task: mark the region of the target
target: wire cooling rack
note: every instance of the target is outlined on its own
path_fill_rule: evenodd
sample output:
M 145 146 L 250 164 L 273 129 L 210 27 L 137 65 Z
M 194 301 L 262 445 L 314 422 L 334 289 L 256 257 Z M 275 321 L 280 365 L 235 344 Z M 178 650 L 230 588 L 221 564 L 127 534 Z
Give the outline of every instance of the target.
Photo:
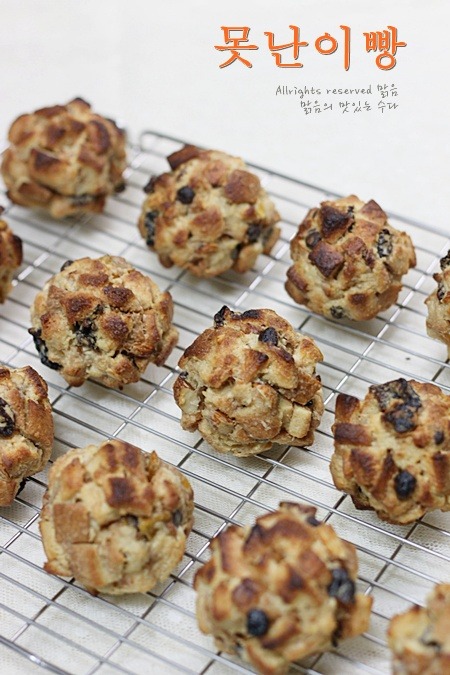
M 408 275 L 397 304 L 368 323 L 354 324 L 331 322 L 295 304 L 283 289 L 289 261 L 289 241 L 308 208 L 334 195 L 311 185 L 253 166 L 282 214 L 282 237 L 270 256 L 261 256 L 253 270 L 243 276 L 230 272 L 214 280 L 201 280 L 176 268 L 164 269 L 139 236 L 136 225 L 149 175 L 167 170 L 166 155 L 179 148 L 182 141 L 147 131 L 131 150 L 126 191 L 108 201 L 105 214 L 61 223 L 12 205 L 4 216 L 24 243 L 24 260 L 15 286 L 0 315 L 0 361 L 14 367 L 32 365 L 47 380 L 54 411 L 56 438 L 53 459 L 70 449 L 116 436 L 149 450 L 156 449 L 162 458 L 178 466 L 192 483 L 196 498 L 195 523 L 183 560 L 168 581 L 146 594 L 118 597 L 93 597 L 73 581 L 60 579 L 43 572 L 44 555 L 37 524 L 47 479 L 47 470 L 30 479 L 11 507 L 0 509 L 0 670 L 9 675 L 47 671 L 55 673 L 112 675 L 118 673 L 183 673 L 217 675 L 253 672 L 237 658 L 216 651 L 212 639 L 199 633 L 195 618 L 194 573 L 207 558 L 210 538 L 230 523 L 248 523 L 283 500 L 301 500 L 317 507 L 319 517 L 331 523 L 339 534 L 356 545 L 359 558 L 358 590 L 374 595 L 371 625 L 366 634 L 341 644 L 338 650 L 293 664 L 291 672 L 315 674 L 389 673 L 391 665 L 385 637 L 390 617 L 414 603 L 422 604 L 434 583 L 450 579 L 450 515 L 435 511 L 409 527 L 382 523 L 372 512 L 356 511 L 349 499 L 334 488 L 328 466 L 332 450 L 331 427 L 336 391 L 363 396 L 368 386 L 401 376 L 438 383 L 445 391 L 450 389 L 450 380 L 445 347 L 426 336 L 424 299 L 435 286 L 432 275 L 450 244 L 448 237 L 429 226 L 391 215 L 391 224 L 408 232 L 416 245 L 418 264 Z M 269 306 L 316 340 L 325 357 L 319 369 L 323 381 L 326 410 L 314 444 L 309 450 L 283 447 L 259 456 L 245 459 L 216 453 L 197 435 L 182 431 L 172 393 L 178 358 L 200 332 L 211 325 L 213 314 L 224 304 L 239 310 Z M 122 255 L 173 295 L 180 342 L 164 367 L 149 366 L 142 380 L 119 393 L 90 382 L 79 388 L 68 387 L 57 373 L 41 365 L 29 335 L 29 307 L 36 293 L 65 260 L 107 254 Z

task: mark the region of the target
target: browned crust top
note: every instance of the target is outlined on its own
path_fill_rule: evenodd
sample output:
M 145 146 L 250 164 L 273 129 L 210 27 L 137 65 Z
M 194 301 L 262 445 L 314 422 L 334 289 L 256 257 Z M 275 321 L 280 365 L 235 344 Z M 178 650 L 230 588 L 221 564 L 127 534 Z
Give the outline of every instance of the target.
M 118 439 L 112 439 L 99 445 L 70 451 L 55 462 L 51 469 L 40 524 L 44 547 L 48 558 L 44 568 L 49 572 L 66 576 L 73 575 L 90 590 L 115 594 L 123 592 L 147 592 L 158 582 L 166 578 L 184 554 L 186 539 L 192 527 L 193 495 L 191 485 L 178 470 L 160 459 L 155 452 L 147 454 L 134 445 Z
M 358 634 L 367 627 L 372 600 L 354 592 L 357 567 L 356 553 L 353 546 L 339 539 L 332 528 L 316 519 L 316 508 L 305 505 L 285 502 L 280 504 L 277 511 L 258 517 L 253 525 L 242 527 L 231 525 L 211 541 L 211 558 L 196 574 L 194 584 L 197 594 L 197 616 L 201 630 L 214 636 L 217 647 L 229 652 L 236 650 L 261 673 L 273 675 L 287 672 L 290 662 L 329 648 L 334 640 Z M 340 591 L 337 597 L 338 578 L 345 584 L 346 592 Z M 320 632 L 314 628 L 320 623 Z
M 71 385 L 80 386 L 87 378 L 99 380 L 108 387 L 119 388 L 128 383 L 137 381 L 150 362 L 162 365 L 174 347 L 179 334 L 172 324 L 173 302 L 169 293 L 161 291 L 151 278 L 141 273 L 123 258 L 116 256 L 103 256 L 98 259 L 85 258 L 65 263 L 60 272 L 53 276 L 36 296 L 32 308 L 32 326 L 30 330 L 43 363 L 58 370 Z
M 0 365 L 0 506 L 7 506 L 13 501 L 24 479 L 41 471 L 49 459 L 53 445 L 54 430 L 51 405 L 48 396 L 48 385 L 31 366 L 15 369 Z
M 385 213 L 375 201 L 364 202 L 353 195 L 344 198 L 322 202 L 318 208 L 310 209 L 291 242 L 291 255 L 293 262 L 287 273 L 286 289 L 296 302 L 304 304 L 314 311 L 334 319 L 369 320 L 394 303 L 401 288 L 401 278 L 416 262 L 414 248 L 408 235 L 395 229 L 389 222 Z
M 45 208 L 56 218 L 87 211 L 102 211 L 107 195 L 122 189 L 124 184 L 122 175 L 126 165 L 125 138 L 123 130 L 119 129 L 115 122 L 92 111 L 90 105 L 78 97 L 65 105 L 58 105 L 42 108 L 33 113 L 21 115 L 11 125 L 8 136 L 10 144 L 3 154 L 2 172 L 8 191 L 9 199 L 24 206 Z
M 231 268 L 242 274 L 252 268 L 259 254 L 264 253 L 268 254 L 279 237 L 279 228 L 275 226 L 280 217 L 272 201 L 264 190 L 258 177 L 248 169 L 242 159 L 216 150 L 203 150 L 193 146 L 186 146 L 168 157 L 172 171 L 158 176 L 152 176 L 144 189 L 147 195 L 143 205 L 139 221 L 139 229 L 148 246 L 158 254 L 161 264 L 167 267 L 174 265 L 187 269 L 198 277 L 215 277 Z
M 373 508 L 382 519 L 401 524 L 412 522 L 433 509 L 450 510 L 450 397 L 433 384 L 400 378 L 380 385 L 372 385 L 363 400 L 344 394 L 337 396 L 334 429 L 335 451 L 331 461 L 331 470 L 336 486 L 350 494 L 358 508 Z

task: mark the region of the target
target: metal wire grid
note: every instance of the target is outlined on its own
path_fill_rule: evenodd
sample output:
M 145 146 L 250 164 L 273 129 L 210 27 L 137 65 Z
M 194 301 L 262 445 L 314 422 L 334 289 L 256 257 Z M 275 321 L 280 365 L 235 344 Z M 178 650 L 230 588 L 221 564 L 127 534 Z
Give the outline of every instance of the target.
M 151 132 L 143 133 L 139 147 L 131 148 L 126 191 L 109 200 L 105 215 L 58 223 L 15 206 L 7 208 L 6 219 L 24 242 L 25 259 L 10 299 L 3 305 L 0 320 L 0 360 L 11 366 L 33 365 L 48 382 L 57 431 L 53 459 L 71 448 L 117 436 L 147 449 L 156 449 L 163 458 L 178 466 L 193 484 L 196 499 L 195 524 L 184 559 L 167 582 L 147 594 L 124 597 L 93 597 L 72 580 L 55 578 L 42 570 L 44 556 L 37 525 L 48 471 L 29 479 L 11 508 L 0 509 L 0 661 L 2 672 L 10 674 L 40 671 L 86 675 L 122 673 L 189 673 L 215 675 L 252 672 L 237 658 L 216 652 L 211 638 L 202 635 L 195 624 L 193 574 L 207 558 L 210 538 L 230 523 L 247 523 L 283 500 L 301 500 L 317 507 L 319 516 L 333 525 L 338 533 L 357 545 L 359 559 L 358 589 L 375 597 L 369 632 L 343 644 L 335 651 L 307 659 L 292 666 L 292 673 L 387 673 L 390 669 L 385 637 L 389 618 L 414 602 L 421 604 L 434 583 L 449 579 L 450 532 L 448 515 L 436 511 L 413 525 L 400 527 L 383 523 L 371 512 L 356 512 L 349 498 L 334 490 L 328 466 L 332 450 L 331 427 L 335 395 L 339 390 L 363 396 L 369 384 L 401 376 L 438 383 L 445 391 L 450 389 L 450 380 L 445 347 L 426 337 L 424 299 L 435 286 L 432 274 L 450 243 L 446 236 L 429 226 L 392 216 L 390 222 L 411 234 L 418 254 L 418 267 L 409 273 L 397 305 L 370 322 L 352 325 L 325 320 L 294 304 L 283 288 L 289 257 L 289 241 L 308 208 L 333 195 L 324 190 L 254 166 L 282 215 L 282 237 L 271 256 L 262 256 L 253 271 L 243 276 L 230 272 L 215 280 L 199 280 L 177 269 L 163 269 L 145 246 L 135 226 L 143 199 L 142 188 L 150 175 L 167 170 L 165 155 L 180 147 L 181 141 Z M 179 424 L 179 412 L 173 401 L 172 387 L 180 354 L 203 329 L 211 325 L 213 315 L 224 303 L 238 310 L 269 306 L 316 340 L 326 359 L 319 369 L 324 384 L 325 414 L 312 449 L 283 448 L 245 459 L 215 453 L 197 434 L 184 433 Z M 45 281 L 67 259 L 106 253 L 122 255 L 171 293 L 175 302 L 175 322 L 180 332 L 180 343 L 163 368 L 149 367 L 142 380 L 119 393 L 90 382 L 77 389 L 66 386 L 58 374 L 41 365 L 28 334 L 30 303 Z

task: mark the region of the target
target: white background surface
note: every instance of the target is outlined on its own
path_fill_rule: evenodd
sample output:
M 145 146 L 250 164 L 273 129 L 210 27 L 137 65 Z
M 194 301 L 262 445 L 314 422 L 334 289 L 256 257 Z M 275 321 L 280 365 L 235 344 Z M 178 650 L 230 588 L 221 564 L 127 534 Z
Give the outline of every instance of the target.
M 76 94 L 85 97 L 99 111 L 124 121 L 134 139 L 143 128 L 153 128 L 202 145 L 227 150 L 254 162 L 341 193 L 356 193 L 364 199 L 375 198 L 384 208 L 447 229 L 448 136 L 449 122 L 448 32 L 450 5 L 446 0 L 377 0 L 276 0 L 229 0 L 225 4 L 202 0 L 128 0 L 1 0 L 0 81 L 0 125 L 3 137 L 14 116 L 40 106 L 65 102 Z M 276 86 L 359 87 L 384 82 L 398 86 L 398 109 L 383 115 L 377 111 L 343 115 L 339 110 L 305 116 L 297 97 L 275 96 Z M 213 46 L 223 43 L 221 25 L 249 25 L 251 42 L 259 45 L 259 51 L 251 51 L 252 70 L 239 63 L 219 69 L 223 56 Z M 399 38 L 409 45 L 398 50 L 397 67 L 385 73 L 374 66 L 375 53 L 366 53 L 362 32 L 385 29 L 388 24 L 398 26 Z M 310 47 L 301 49 L 302 68 L 277 68 L 267 46 L 264 31 L 273 31 L 280 43 L 291 40 L 290 24 L 299 25 Z M 333 56 L 321 56 L 313 48 L 314 39 L 326 31 L 340 39 L 340 23 L 352 29 L 351 67 L 347 72 L 343 69 L 341 46 Z

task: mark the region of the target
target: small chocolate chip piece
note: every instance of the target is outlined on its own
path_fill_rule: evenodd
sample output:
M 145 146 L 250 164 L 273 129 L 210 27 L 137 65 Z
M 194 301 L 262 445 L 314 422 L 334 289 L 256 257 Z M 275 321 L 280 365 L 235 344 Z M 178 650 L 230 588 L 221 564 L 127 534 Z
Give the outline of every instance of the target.
M 421 642 L 428 647 L 431 647 L 436 653 L 440 653 L 442 650 L 442 644 L 438 642 L 435 640 L 427 640 L 421 639 Z
M 144 187 L 143 189 L 146 194 L 150 194 L 154 192 L 154 188 L 157 178 L 157 176 L 151 176 L 148 182 Z
M 172 521 L 175 527 L 177 527 L 181 525 L 183 519 L 181 510 L 177 509 L 172 515 Z
M 355 584 L 349 576 L 348 572 L 343 568 L 337 568 L 332 570 L 332 581 L 328 588 L 328 594 L 332 597 L 336 597 L 337 600 L 345 604 L 353 603 L 355 594 Z
M 268 327 L 259 334 L 258 340 L 264 343 L 275 346 L 278 344 L 278 334 L 276 330 L 272 327 Z
M 15 417 L 13 412 L 10 406 L 4 399 L 0 397 L 0 437 L 8 437 L 12 436 L 14 430 L 15 424 Z
M 247 230 L 247 234 L 248 242 L 251 243 L 258 241 L 261 235 L 261 229 L 262 231 L 261 225 L 257 224 L 250 224 Z
M 186 379 L 188 376 L 188 372 L 186 371 L 182 371 L 179 373 L 179 377 L 182 379 Z
M 405 404 L 396 406 L 392 411 L 387 412 L 383 415 L 383 419 L 391 424 L 397 433 L 404 433 L 412 430 L 417 426 L 415 418 L 416 409 Z
M 26 485 L 27 481 L 27 479 L 23 478 L 19 486 L 19 488 L 16 494 L 16 496 L 20 494 L 24 489 Z
M 158 210 L 152 210 L 154 211 L 147 212 L 145 216 L 144 222 L 147 233 L 146 239 L 146 243 L 149 247 L 154 245 L 155 228 L 155 221 L 159 214 Z
M 321 521 L 320 521 L 313 516 L 312 515 L 307 517 L 306 522 L 313 527 L 316 527 L 320 525 L 321 523 Z
M 421 403 L 420 398 L 413 388 L 410 383 L 403 378 L 402 378 L 378 385 L 373 385 L 369 387 L 370 392 L 374 394 L 378 402 L 381 411 L 386 411 L 391 404 L 398 405 L 405 405 L 416 410 L 421 407 Z
M 401 391 L 406 384 L 406 380 L 401 379 L 394 381 L 392 381 L 378 385 L 374 385 L 370 386 L 369 390 L 376 398 L 381 411 L 386 411 L 386 410 L 393 399 L 398 399 L 403 398 Z
M 237 260 L 241 251 L 243 247 L 243 244 L 239 244 L 231 251 L 230 256 L 232 260 Z
M 338 319 L 342 319 L 345 315 L 343 308 L 340 306 L 333 306 L 330 308 L 330 312 L 333 318 Z
M 126 187 L 126 186 L 125 182 L 121 182 L 114 187 L 114 191 L 116 194 L 125 191 Z
M 440 430 L 434 433 L 434 441 L 436 445 L 438 445 L 442 444 L 445 438 L 444 432 Z
M 397 496 L 401 500 L 407 499 L 414 491 L 416 486 L 416 478 L 405 469 L 397 474 L 394 480 L 394 485 Z
M 338 648 L 339 644 L 339 640 L 341 636 L 342 630 L 339 626 L 331 637 L 331 643 L 334 648 Z
M 447 267 L 449 267 L 450 265 L 450 249 L 445 256 L 440 260 L 440 266 L 443 272 Z
M 60 271 L 62 271 L 66 269 L 68 267 L 73 263 L 73 260 L 66 260 L 62 265 L 60 269 Z
M 307 247 L 311 249 L 315 247 L 321 239 L 321 237 L 320 233 L 316 230 L 312 230 L 306 235 L 305 240 L 305 242 L 307 246 Z
M 446 292 L 445 287 L 442 281 L 438 283 L 437 293 L 437 297 L 440 302 L 443 300 L 446 295 Z
M 265 635 L 269 627 L 269 621 L 267 616 L 263 610 L 257 609 L 251 609 L 247 614 L 247 630 L 250 635 L 256 636 L 260 636 Z
M 96 338 L 95 334 L 97 327 L 94 321 L 89 318 L 85 318 L 82 322 L 76 323 L 74 327 L 77 341 L 80 346 L 83 346 L 91 349 L 95 349 L 96 345 Z
M 195 196 L 195 191 L 189 186 L 182 186 L 177 192 L 177 200 L 186 205 L 191 204 Z
M 48 349 L 45 342 L 41 337 L 41 329 L 35 329 L 31 328 L 27 331 L 33 336 L 35 347 L 39 354 L 41 362 L 48 367 L 52 369 L 57 370 L 61 369 L 61 365 L 52 361 L 48 357 Z
M 226 313 L 230 310 L 229 309 L 225 304 L 214 316 L 214 321 L 215 327 L 220 327 L 224 325 L 225 317 Z
M 95 196 L 87 194 L 83 194 L 79 195 L 73 196 L 71 201 L 74 206 L 83 206 L 95 200 Z
M 383 229 L 380 233 L 377 240 L 377 250 L 379 257 L 387 257 L 391 254 L 393 249 L 392 240 L 392 236 L 388 229 Z
M 241 313 L 232 311 L 225 305 L 214 315 L 214 321 L 215 327 L 219 327 L 224 325 L 225 319 L 227 315 L 229 320 L 238 321 L 242 319 L 246 320 L 249 319 L 259 319 L 261 315 L 260 311 L 256 309 L 247 310 Z

